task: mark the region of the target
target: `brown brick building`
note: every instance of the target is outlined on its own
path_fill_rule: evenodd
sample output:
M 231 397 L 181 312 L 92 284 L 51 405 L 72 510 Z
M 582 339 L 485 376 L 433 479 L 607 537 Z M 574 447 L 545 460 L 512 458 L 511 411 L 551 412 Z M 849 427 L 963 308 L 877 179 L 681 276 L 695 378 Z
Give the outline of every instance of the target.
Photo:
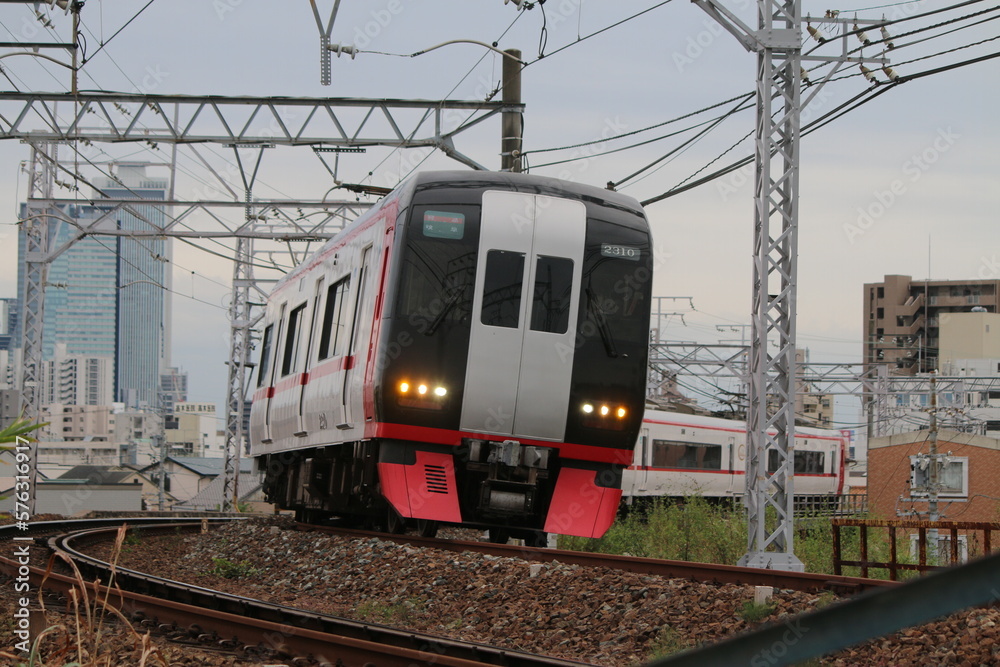
M 940 477 L 939 510 L 943 520 L 989 522 L 1000 521 L 1000 439 L 996 438 L 941 429 L 938 433 L 938 453 L 947 455 Z M 928 480 L 925 455 L 930 452 L 929 431 L 923 430 L 871 439 L 868 445 L 868 491 L 869 507 L 875 517 L 885 519 L 901 518 L 897 511 L 904 513 L 916 511 L 919 518 L 927 518 L 926 484 Z

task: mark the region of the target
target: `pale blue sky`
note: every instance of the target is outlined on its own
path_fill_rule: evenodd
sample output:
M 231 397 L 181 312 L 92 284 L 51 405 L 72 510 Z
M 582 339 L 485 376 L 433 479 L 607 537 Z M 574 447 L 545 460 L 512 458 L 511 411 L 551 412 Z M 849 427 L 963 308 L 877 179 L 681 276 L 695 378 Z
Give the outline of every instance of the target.
M 945 279 L 1000 278 L 997 108 L 1000 101 L 1000 58 L 904 83 L 803 139 L 801 160 L 799 342 L 818 361 L 857 361 L 860 357 L 862 285 L 893 273 Z M 521 12 L 501 0 L 373 1 L 343 0 L 331 39 L 370 51 L 409 54 L 452 39 L 472 39 L 520 49 L 531 64 L 522 72 L 527 151 L 591 141 L 661 123 L 753 90 L 756 59 L 691 2 L 677 0 L 566 49 L 559 48 L 658 3 L 551 0 L 545 4 L 545 58 L 538 60 L 544 8 Z M 309 3 L 250 0 L 156 0 L 85 66 L 81 89 L 200 94 L 482 99 L 500 77 L 500 58 L 473 44 L 452 45 L 412 59 L 367 53 L 332 59 L 333 86 L 319 85 L 319 37 Z M 746 169 L 647 208 L 657 244 L 668 258 L 656 275 L 656 294 L 693 297 L 696 313 L 681 302 L 665 331 L 671 339 L 710 342 L 736 334 L 716 332 L 716 325 L 749 322 L 752 222 L 752 179 Z M 228 334 L 225 309 L 231 266 L 200 251 L 177 245 L 174 272 L 174 362 L 191 373 L 191 399 L 223 402 Z M 997 37 L 996 11 L 931 31 L 900 38 L 889 56 L 901 76 L 1000 51 L 1000 39 L 915 63 L 906 61 Z M 621 190 L 643 200 L 683 182 L 753 129 L 752 111 L 735 115 L 657 171 Z M 309 149 L 275 150 L 265 157 L 255 194 L 262 196 L 320 198 L 332 183 Z M 619 180 L 678 146 L 688 133 L 632 150 L 532 171 L 598 185 Z M 391 185 L 425 157 L 426 151 L 375 150 L 341 159 L 341 179 Z M 147 2 L 89 0 L 82 15 L 91 54 Z M 0 205 L 12 222 L 27 189 L 18 165 L 29 157 L 25 145 L 0 142 Z M 27 56 L 0 61 L 20 89 L 66 91 L 67 71 Z M 902 18 L 946 7 L 951 3 L 928 0 L 867 10 L 881 3 L 827 4 L 805 0 L 804 12 L 819 16 L 832 7 L 846 16 Z M 851 77 L 828 84 L 803 122 L 827 112 L 868 88 L 854 64 L 843 71 Z M 0 6 L 0 40 L 40 40 L 42 28 L 26 5 Z M 499 166 L 499 120 L 458 138 L 458 148 L 491 168 Z M 8 223 L 0 229 L 0 296 L 15 296 L 17 235 Z M 211 177 L 195 158 L 182 152 L 178 196 L 194 197 Z M 891 27 L 894 34 L 991 8 L 984 2 Z M 100 147 L 109 157 L 163 161 L 168 153 L 133 145 Z M 605 150 L 652 138 L 709 118 L 707 114 L 599 147 Z M 231 152 L 218 148 L 200 150 L 222 172 L 233 161 Z M 579 150 L 529 155 L 531 166 L 579 155 Z M 753 145 L 746 140 L 707 171 L 749 154 Z M 742 0 L 725 4 L 748 22 L 754 21 L 754 6 Z M 61 40 L 68 37 L 69 18 L 58 12 L 50 17 Z M 461 167 L 441 155 L 431 155 L 420 168 Z M 909 46 L 903 45 L 984 19 L 983 24 Z M 325 22 L 334 1 L 316 0 Z M 840 47 L 831 42 L 815 52 L 834 56 Z

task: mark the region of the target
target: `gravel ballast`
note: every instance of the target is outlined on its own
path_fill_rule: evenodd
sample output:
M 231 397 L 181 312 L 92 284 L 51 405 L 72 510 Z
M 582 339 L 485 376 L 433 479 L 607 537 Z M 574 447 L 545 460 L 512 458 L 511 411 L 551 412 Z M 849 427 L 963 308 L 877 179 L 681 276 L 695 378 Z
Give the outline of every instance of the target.
M 775 590 L 770 613 L 758 622 L 744 608 L 754 597 L 753 586 L 718 585 L 559 563 L 534 564 L 517 559 L 417 548 L 375 538 L 360 539 L 292 530 L 282 520 L 254 520 L 225 526 L 206 535 L 145 536 L 126 544 L 119 561 L 122 566 L 219 590 L 349 618 L 609 666 L 635 665 L 680 649 L 705 644 L 835 602 L 833 594 Z M 1000 665 L 1000 651 L 996 644 L 1000 614 L 996 609 L 970 611 L 841 652 L 815 665 Z

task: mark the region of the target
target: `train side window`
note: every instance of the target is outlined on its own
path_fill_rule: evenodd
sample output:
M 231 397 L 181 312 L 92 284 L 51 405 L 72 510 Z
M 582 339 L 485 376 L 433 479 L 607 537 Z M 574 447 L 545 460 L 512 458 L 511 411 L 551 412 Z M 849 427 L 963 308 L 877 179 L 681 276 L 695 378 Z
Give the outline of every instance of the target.
M 347 295 L 349 291 L 350 279 L 345 278 L 330 286 L 328 290 L 324 312 L 319 347 L 319 360 L 321 360 L 342 354 L 346 344 L 346 323 L 345 319 Z
M 659 440 L 653 440 L 653 458 L 652 467 L 665 468 L 677 468 L 693 470 L 721 470 L 722 452 L 722 445 L 717 445 Z
M 303 372 L 308 371 L 311 365 L 310 360 L 310 356 L 313 349 L 314 341 L 319 331 L 320 321 L 320 309 L 324 289 L 325 278 L 320 278 L 316 283 L 310 320 L 311 320 L 304 349 L 304 361 Z
M 530 326 L 531 330 L 559 334 L 567 333 L 571 306 L 570 301 L 572 291 L 573 261 L 566 258 L 538 256 L 537 260 Z
M 491 250 L 487 252 L 481 320 L 483 325 L 512 328 L 518 328 L 524 275 L 525 253 L 499 250 Z
M 795 451 L 793 455 L 793 464 L 794 474 L 824 474 L 825 452 L 819 451 Z M 772 474 L 778 469 L 779 456 L 778 452 L 771 448 L 768 452 L 768 461 L 767 470 L 768 474 Z
M 258 374 L 257 387 L 262 387 L 266 383 L 270 368 L 271 354 L 271 349 L 273 341 L 273 324 L 266 326 L 263 334 L 261 355 L 258 367 Z
M 299 354 L 299 341 L 301 337 L 301 321 L 305 311 L 305 303 L 291 310 L 282 358 L 282 377 L 296 371 L 298 354 Z

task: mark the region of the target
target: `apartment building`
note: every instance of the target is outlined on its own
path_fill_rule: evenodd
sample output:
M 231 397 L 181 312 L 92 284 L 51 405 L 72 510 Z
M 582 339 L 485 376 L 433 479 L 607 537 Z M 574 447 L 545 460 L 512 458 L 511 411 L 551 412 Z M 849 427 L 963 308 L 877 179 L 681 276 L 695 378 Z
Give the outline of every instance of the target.
M 941 320 L 954 314 L 973 312 L 1000 313 L 1000 280 L 913 280 L 910 276 L 886 275 L 883 282 L 864 284 L 864 343 L 863 357 L 865 365 L 888 364 L 892 374 L 907 375 L 930 372 L 938 367 Z

